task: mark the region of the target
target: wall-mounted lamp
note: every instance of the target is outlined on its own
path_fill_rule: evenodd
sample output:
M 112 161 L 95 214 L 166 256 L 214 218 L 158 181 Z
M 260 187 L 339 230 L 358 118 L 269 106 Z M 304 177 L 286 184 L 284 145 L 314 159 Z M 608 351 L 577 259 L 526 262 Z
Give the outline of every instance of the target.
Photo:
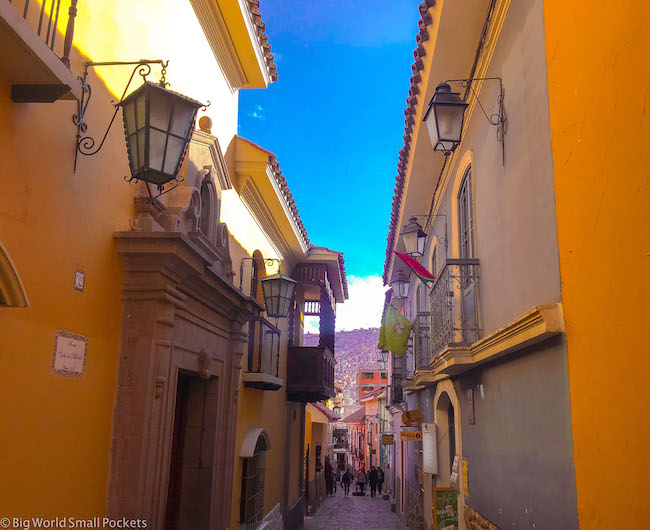
M 274 318 L 283 318 L 287 316 L 293 300 L 297 283 L 296 281 L 278 272 L 278 273 L 265 277 L 260 280 L 267 316 Z M 243 257 L 240 266 L 240 290 L 243 290 L 243 276 L 244 262 L 250 260 L 255 264 L 259 258 L 267 267 L 281 262 L 278 258 L 267 258 Z M 255 296 L 253 289 L 256 289 L 257 284 L 255 279 L 252 286 L 251 295 Z
M 423 120 L 426 124 L 432 145 L 434 150 L 443 152 L 447 156 L 452 153 L 461 141 L 465 108 L 469 105 L 459 97 L 459 93 L 452 92 L 449 83 L 440 83 L 436 89 Z
M 407 225 L 405 225 L 400 233 L 407 254 L 412 257 L 419 257 L 423 255 L 427 236 L 422 227 L 417 221 L 416 217 L 411 217 Z
M 445 214 L 429 214 L 425 215 L 414 215 L 410 217 L 408 224 L 404 226 L 400 234 L 407 254 L 412 257 L 421 257 L 424 253 L 427 235 L 423 228 L 416 219 L 420 218 L 426 218 L 425 225 L 428 225 L 430 220 L 440 218 L 444 219 L 444 234 L 438 237 L 438 241 L 445 247 L 445 257 L 447 253 L 447 218 Z
M 462 140 L 464 113 L 469 104 L 465 103 L 469 90 L 473 93 L 480 107 L 489 123 L 497 127 L 497 140 L 501 143 L 502 151 L 502 161 L 505 162 L 504 139 L 506 128 L 506 118 L 504 104 L 504 91 L 501 78 L 472 78 L 449 80 L 438 85 L 423 119 L 427 128 L 434 151 L 441 151 L 447 157 L 455 150 Z M 472 85 L 473 81 L 499 81 L 499 91 L 497 98 L 498 112 L 488 115 Z M 450 83 L 459 83 L 466 91 L 464 98 L 460 98 L 460 93 L 452 92 Z
M 279 273 L 265 278 L 264 277 L 261 281 L 267 316 L 277 318 L 283 318 L 287 316 L 294 296 L 297 283 L 296 281 L 282 274 Z
M 397 299 L 406 299 L 408 295 L 409 287 L 410 283 L 408 278 L 402 270 L 399 269 L 394 273 L 390 283 L 393 292 L 393 296 Z
M 151 198 L 153 199 L 149 185 L 154 185 L 158 191 L 157 197 L 175 188 L 182 179 L 177 177 L 187 151 L 199 107 L 205 109 L 207 105 L 166 89 L 165 73 L 168 62 L 160 60 L 143 60 L 135 62 L 87 62 L 83 77 L 78 77 L 82 87 L 82 97 L 73 120 L 78 129 L 74 167 L 76 171 L 78 153 L 88 156 L 96 154 L 101 150 L 118 112 L 122 107 L 125 133 L 131 176 L 125 178 L 129 183 L 139 180 L 145 182 Z M 125 65 L 136 65 L 126 86 L 119 102 L 115 103 L 115 112 L 99 145 L 95 150 L 95 140 L 89 136 L 82 136 L 87 130 L 87 125 L 84 120 L 92 92 L 87 80 L 89 67 L 114 66 Z M 159 84 L 150 83 L 146 78 L 151 72 L 151 64 L 161 64 L 161 79 Z M 144 84 L 126 98 L 126 94 L 136 72 L 142 76 Z M 169 182 L 176 182 L 171 188 L 164 189 Z

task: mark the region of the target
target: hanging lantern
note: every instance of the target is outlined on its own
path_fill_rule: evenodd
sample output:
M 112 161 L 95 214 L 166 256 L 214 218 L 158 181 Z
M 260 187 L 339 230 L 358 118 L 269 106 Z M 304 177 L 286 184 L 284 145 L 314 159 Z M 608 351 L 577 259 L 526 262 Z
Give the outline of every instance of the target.
M 462 130 L 465 110 L 468 105 L 459 97 L 459 93 L 452 92 L 449 84 L 443 82 L 437 86 L 423 120 L 426 124 L 434 151 L 442 151 L 447 157 L 459 144 L 462 137 Z
M 392 279 L 390 283 L 393 293 L 393 297 L 397 299 L 403 299 L 407 298 L 410 283 L 408 279 L 402 270 L 397 270 L 394 274 Z
M 123 110 L 123 118 L 132 179 L 145 181 L 161 188 L 167 183 L 176 179 L 187 150 L 198 110 L 203 104 L 167 89 L 162 86 L 146 81 L 143 85 L 119 103 Z
M 416 217 L 411 217 L 408 224 L 403 229 L 400 234 L 407 254 L 412 257 L 419 257 L 423 255 L 427 236 L 422 227 L 417 221 Z
M 297 282 L 294 280 L 282 274 L 275 274 L 261 280 L 262 288 L 267 315 L 268 317 L 279 318 L 287 317 L 294 295 Z

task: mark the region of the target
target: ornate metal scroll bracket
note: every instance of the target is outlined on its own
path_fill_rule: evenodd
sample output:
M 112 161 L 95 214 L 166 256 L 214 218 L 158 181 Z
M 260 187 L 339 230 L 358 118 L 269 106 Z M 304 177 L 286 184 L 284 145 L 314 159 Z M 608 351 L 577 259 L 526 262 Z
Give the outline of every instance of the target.
M 243 284 L 244 262 L 247 261 L 255 262 L 260 258 L 252 257 L 245 257 L 241 259 L 240 270 L 240 281 L 239 290 L 243 292 Z M 264 262 L 265 266 L 272 266 L 276 263 L 280 263 L 282 260 L 275 258 L 262 258 L 263 262 Z M 277 325 L 277 318 L 276 320 L 276 327 Z
M 464 98 L 466 101 L 470 92 L 474 95 L 478 104 L 489 123 L 497 128 L 496 134 L 497 140 L 501 145 L 502 157 L 502 164 L 505 165 L 505 144 L 504 140 L 507 127 L 507 117 L 505 111 L 504 101 L 505 93 L 501 77 L 485 77 L 483 78 L 455 79 L 445 81 L 448 83 L 458 83 L 461 87 L 465 88 L 465 93 Z M 496 103 L 497 108 L 497 112 L 488 115 L 477 94 L 473 87 L 474 81 L 498 81 L 499 85 L 499 90 Z
M 98 153 L 103 146 L 119 110 L 119 105 L 126 95 L 129 87 L 137 72 L 146 82 L 148 76 L 151 72 L 151 65 L 158 63 L 161 67 L 161 76 L 159 84 L 164 87 L 169 84 L 166 80 L 166 71 L 169 61 L 157 60 L 141 60 L 126 62 L 86 62 L 83 76 L 77 76 L 82 88 L 82 96 L 79 102 L 77 111 L 73 116 L 73 123 L 77 126 L 76 147 L 74 161 L 74 171 L 76 171 L 78 155 L 91 156 Z M 85 118 L 92 93 L 91 86 L 88 81 L 89 68 L 108 66 L 132 66 L 136 65 L 119 101 L 113 103 L 115 109 L 113 115 L 98 147 L 95 149 L 95 139 L 90 136 L 84 136 L 88 128 Z

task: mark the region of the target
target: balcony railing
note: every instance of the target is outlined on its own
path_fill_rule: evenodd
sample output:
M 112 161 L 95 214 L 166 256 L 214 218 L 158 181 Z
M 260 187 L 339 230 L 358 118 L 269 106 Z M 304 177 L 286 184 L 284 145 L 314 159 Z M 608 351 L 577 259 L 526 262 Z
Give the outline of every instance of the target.
M 70 68 L 70 53 L 73 40 L 78 0 L 64 1 L 64 6 L 69 5 L 67 13 L 68 17 L 65 35 L 62 44 L 57 45 L 57 27 L 60 16 L 61 0 L 43 0 L 40 4 L 35 0 L 0 0 L 7 1 L 15 7 L 25 20 L 52 51 L 58 55 L 66 67 Z
M 415 370 L 425 370 L 429 369 L 430 355 L 430 312 L 419 312 L 414 320 L 412 335 L 413 335 L 413 349 L 415 366 Z
M 282 386 L 282 382 L 278 378 L 279 366 L 280 330 L 264 318 L 260 318 L 250 322 L 248 357 L 248 367 L 247 374 L 261 374 L 269 377 L 244 377 L 245 386 L 267 390 L 277 390 Z
M 288 348 L 287 380 L 287 392 L 289 401 L 304 402 L 315 402 L 330 398 L 335 396 L 334 381 L 334 370 L 336 362 L 329 348 L 323 346 L 303 347 L 292 346 Z
M 479 263 L 478 259 L 452 259 L 447 261 L 435 282 L 430 293 L 431 330 L 430 337 L 432 358 L 437 357 L 448 345 L 468 345 L 477 341 L 481 335 L 478 313 Z

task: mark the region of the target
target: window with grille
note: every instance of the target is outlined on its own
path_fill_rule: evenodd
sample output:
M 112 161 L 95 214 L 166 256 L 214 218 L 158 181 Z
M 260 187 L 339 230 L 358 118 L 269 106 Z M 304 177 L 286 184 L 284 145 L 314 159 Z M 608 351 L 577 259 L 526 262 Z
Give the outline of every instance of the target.
M 263 436 L 259 436 L 254 453 L 252 457 L 243 459 L 242 482 L 241 507 L 241 521 L 245 528 L 249 530 L 255 529 L 263 519 L 264 499 L 265 459 L 267 448 L 266 442 Z

